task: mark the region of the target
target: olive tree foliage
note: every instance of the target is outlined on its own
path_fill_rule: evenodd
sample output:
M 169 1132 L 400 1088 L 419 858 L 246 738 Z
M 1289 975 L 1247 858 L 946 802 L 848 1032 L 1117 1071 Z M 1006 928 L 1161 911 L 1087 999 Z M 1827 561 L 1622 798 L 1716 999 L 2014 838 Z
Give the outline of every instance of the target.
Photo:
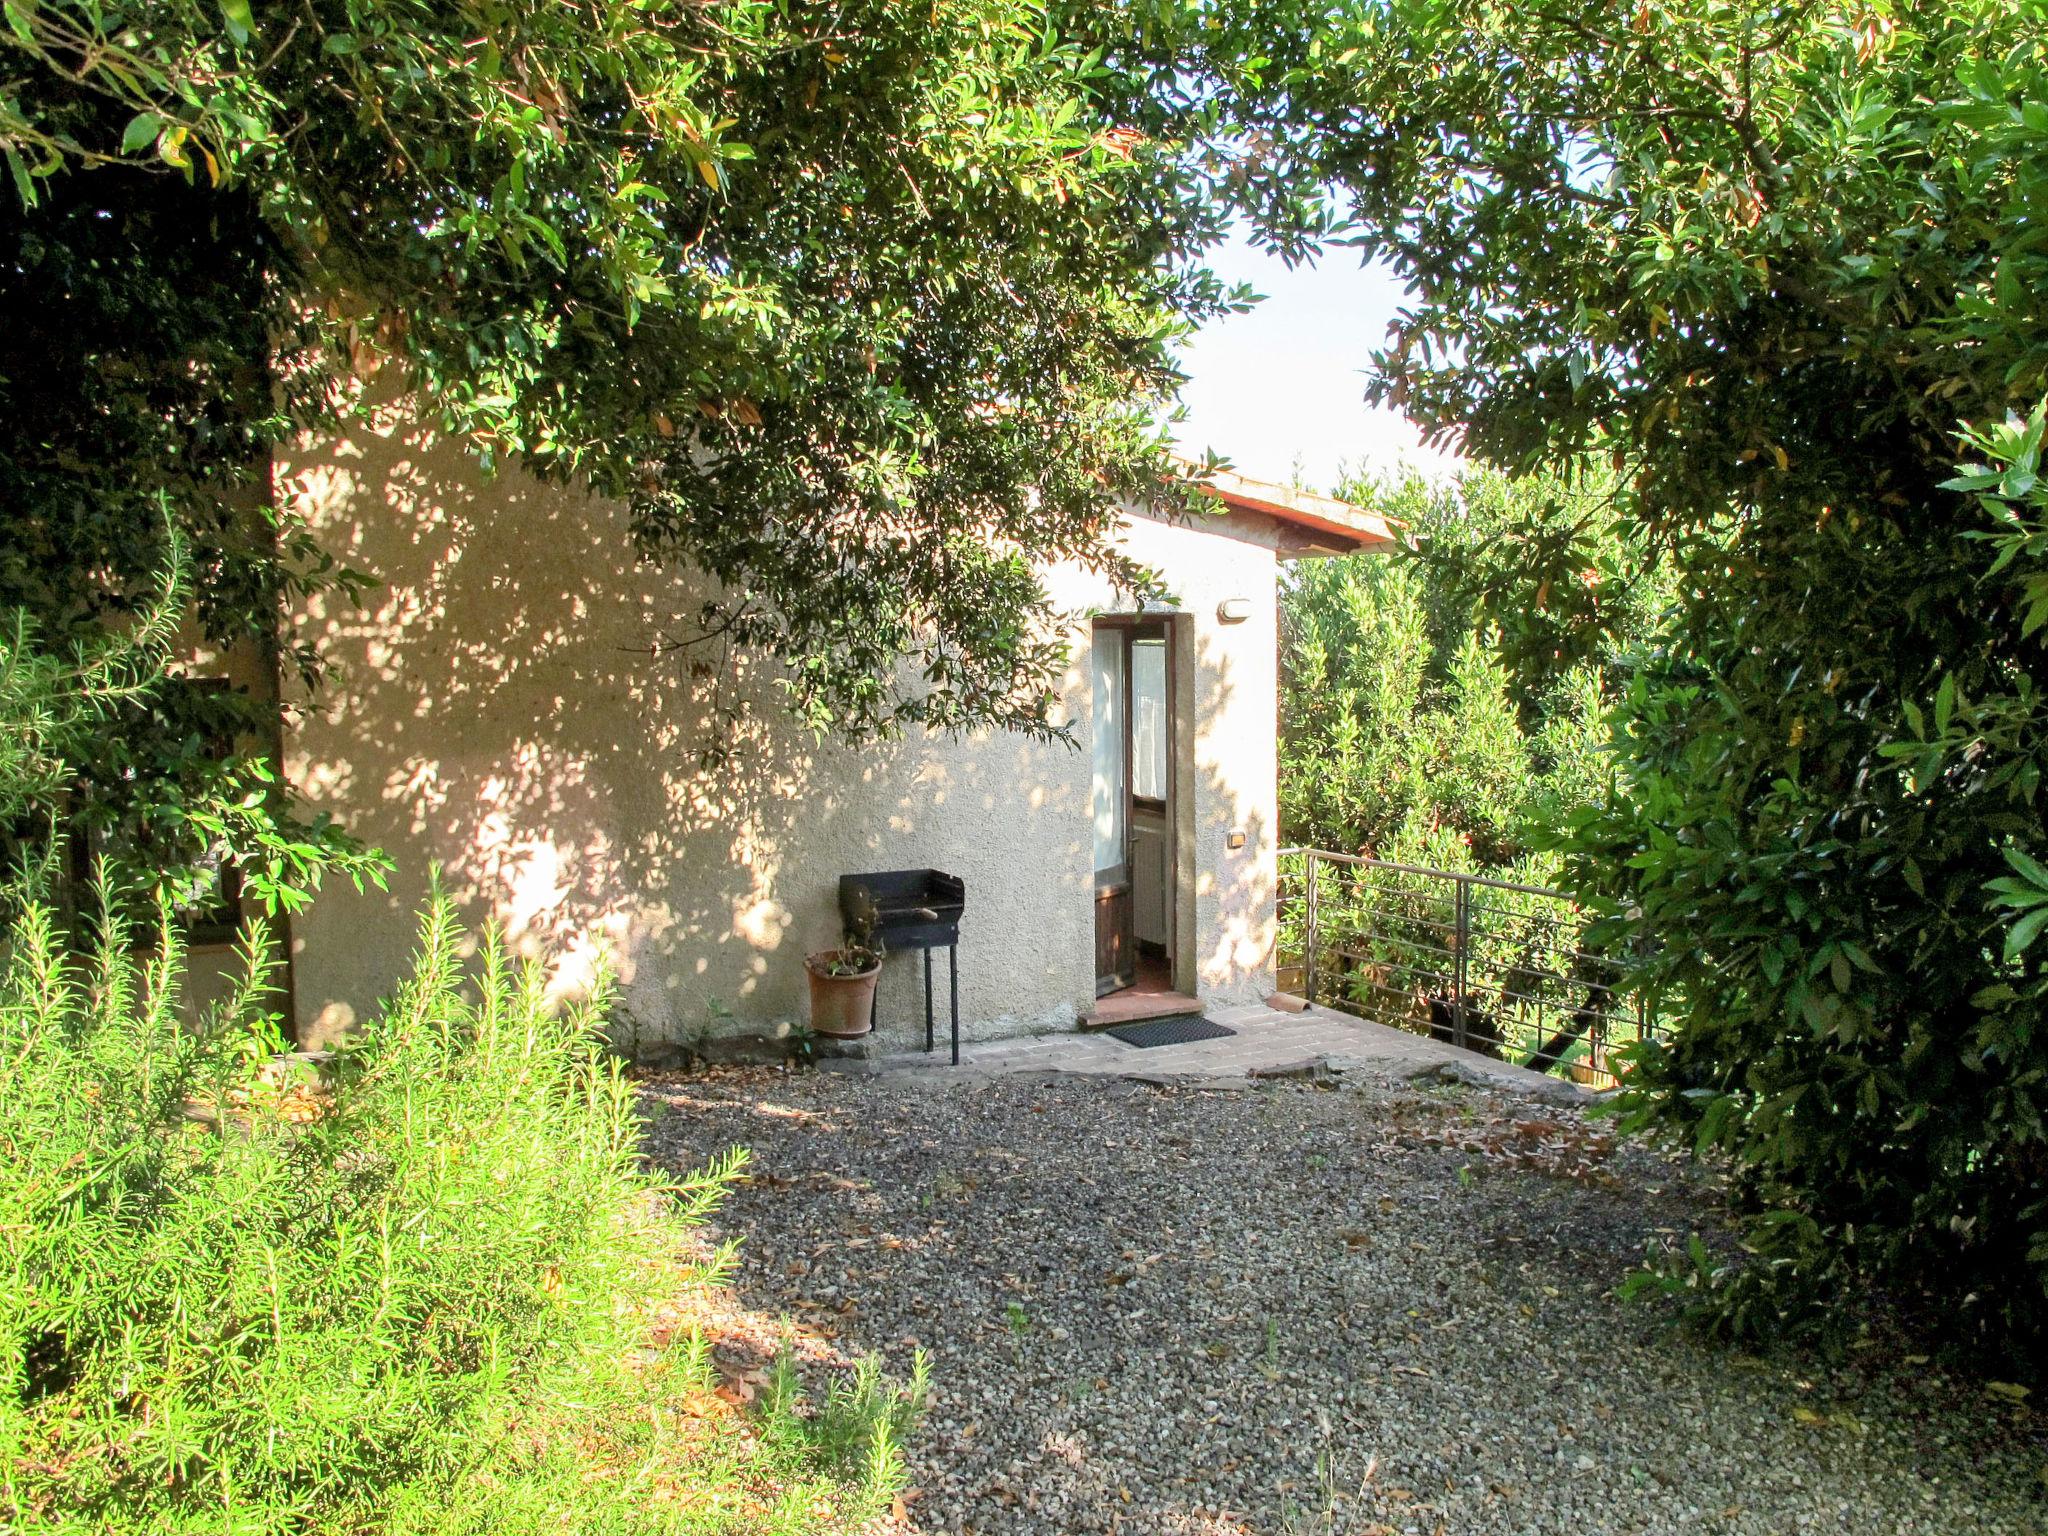
M 5 0 L 0 42 L 0 146 L 15 201 L 0 229 L 0 605 L 28 611 L 53 639 L 113 624 L 149 601 L 166 502 L 193 555 L 196 616 L 211 641 L 256 647 L 317 682 L 320 657 L 287 649 L 278 614 L 310 591 L 356 596 L 368 580 L 317 549 L 270 491 L 267 454 L 288 432 L 338 430 L 394 379 L 478 455 L 625 500 L 640 555 L 707 571 L 722 594 L 702 609 L 661 616 L 650 665 L 719 667 L 739 645 L 779 657 L 799 719 L 854 739 L 913 725 L 1047 732 L 1056 655 L 1034 562 L 1070 559 L 1135 589 L 1148 581 L 1106 539 L 1120 498 L 1174 496 L 1158 410 L 1178 382 L 1170 344 L 1192 322 L 1240 303 L 1195 260 L 1222 215 L 1174 141 L 1135 130 L 1112 111 L 1125 86 L 1043 6 L 1012 0 L 795 7 L 763 1 L 521 0 L 458 8 L 422 0 L 328 0 L 271 8 L 236 0 Z M 172 692 L 111 726 L 81 798 L 117 820 L 149 785 L 189 781 L 191 740 L 261 726 L 262 700 Z
M 1626 1112 L 1729 1157 L 1745 1209 L 1743 1261 L 1687 1276 L 1731 1329 L 1769 1335 L 1831 1312 L 1815 1305 L 1876 1281 L 1963 1332 L 2041 1343 L 2048 1314 L 2048 1037 L 2039 1026 L 2048 971 L 2048 841 L 2038 796 L 2044 753 L 2038 404 L 2047 392 L 2048 10 L 2036 0 L 1760 4 L 1665 0 L 1595 8 L 1552 0 L 1395 0 L 1358 8 L 1264 70 L 1241 115 L 1269 123 L 1272 157 L 1337 183 L 1366 251 L 1392 261 L 1413 286 L 1368 393 L 1517 473 L 1611 461 L 1628 542 L 1669 569 L 1677 601 L 1618 704 L 1615 788 L 1574 818 L 1559 847 L 1575 892 L 1610 913 L 1600 937 L 1639 954 L 1679 1028 L 1635 1063 Z M 1501 563 L 1491 609 L 1513 660 L 1546 654 L 1537 594 L 1564 595 L 1589 554 L 1585 522 L 1563 507 Z

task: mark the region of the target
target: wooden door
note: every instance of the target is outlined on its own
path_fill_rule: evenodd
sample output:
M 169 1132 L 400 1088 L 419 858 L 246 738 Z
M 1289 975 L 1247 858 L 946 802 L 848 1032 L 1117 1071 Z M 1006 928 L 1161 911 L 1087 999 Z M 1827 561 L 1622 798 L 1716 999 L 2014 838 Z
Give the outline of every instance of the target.
M 1096 993 L 1100 997 L 1133 985 L 1136 980 L 1136 950 L 1133 935 L 1132 895 L 1129 881 L 1105 883 L 1098 874 L 1095 923 Z
M 1093 719 L 1093 785 L 1095 929 L 1095 990 L 1098 997 L 1132 985 L 1137 980 L 1130 868 L 1129 638 L 1125 627 L 1098 621 L 1092 635 Z

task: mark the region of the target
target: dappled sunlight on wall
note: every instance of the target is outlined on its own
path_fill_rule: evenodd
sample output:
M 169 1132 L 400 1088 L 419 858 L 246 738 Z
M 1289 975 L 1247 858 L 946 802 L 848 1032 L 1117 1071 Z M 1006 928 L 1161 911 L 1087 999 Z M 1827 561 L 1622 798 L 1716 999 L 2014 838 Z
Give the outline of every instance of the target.
M 971 894 L 962 943 L 963 1012 L 989 1023 L 1069 1020 L 1091 992 L 1084 761 L 1068 747 L 997 736 L 946 742 L 919 736 L 856 750 L 810 738 L 778 712 L 772 667 L 718 650 L 649 654 L 656 632 L 688 632 L 705 593 L 695 580 L 636 560 L 622 508 L 514 473 L 487 480 L 466 453 L 394 407 L 367 429 L 280 457 L 277 480 L 327 547 L 381 580 L 359 612 L 326 595 L 307 601 L 293 624 L 335 667 L 326 690 L 288 711 L 287 768 L 312 802 L 399 859 L 391 894 L 328 891 L 295 926 L 301 1025 L 310 1038 L 344 1028 L 401 974 L 432 867 L 471 919 L 496 918 L 520 950 L 555 955 L 558 990 L 584 987 L 602 961 L 619 975 L 624 1030 L 645 1040 L 675 1038 L 723 1011 L 766 1022 L 802 1014 L 802 953 L 837 942 L 836 879 L 853 870 L 935 864 L 965 877 Z M 895 957 L 884 974 L 883 1017 L 907 1018 L 921 981 L 913 957 Z M 713 730 L 727 750 L 718 767 L 699 764 Z M 1068 679 L 1069 707 L 1085 680 Z
M 313 799 L 398 855 L 402 866 L 391 900 L 327 901 L 300 929 L 302 997 L 331 993 L 360 1009 L 350 957 L 323 960 L 321 937 L 384 957 L 405 940 L 430 861 L 465 908 L 497 917 L 519 949 L 562 955 L 561 984 L 582 985 L 607 949 L 634 1011 L 666 1015 L 673 976 L 649 971 L 649 949 L 682 934 L 709 945 L 778 946 L 789 920 L 770 899 L 778 844 L 811 771 L 808 749 L 758 732 L 734 745 L 741 768 L 714 776 L 696 770 L 712 677 L 644 654 L 656 627 L 695 607 L 695 593 L 637 563 L 615 507 L 512 474 L 486 483 L 465 456 L 392 410 L 369 432 L 298 458 L 281 477 L 320 534 L 384 581 L 361 614 L 320 599 L 300 614 L 300 629 L 337 665 L 330 689 L 291 734 L 292 769 Z M 718 980 L 733 992 L 759 985 L 760 969 L 743 962 Z

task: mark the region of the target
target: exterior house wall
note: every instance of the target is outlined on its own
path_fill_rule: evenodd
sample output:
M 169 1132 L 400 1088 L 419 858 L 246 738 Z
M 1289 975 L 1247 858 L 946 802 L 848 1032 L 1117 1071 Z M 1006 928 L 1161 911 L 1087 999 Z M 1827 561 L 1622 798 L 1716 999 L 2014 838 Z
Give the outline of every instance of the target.
M 404 972 L 431 866 L 472 922 L 495 917 L 520 949 L 556 956 L 558 989 L 584 986 L 605 952 L 618 978 L 623 1031 L 643 1045 L 713 1029 L 756 1032 L 805 1015 L 803 954 L 837 942 L 836 880 L 843 872 L 935 865 L 967 881 L 959 970 L 964 1031 L 974 1037 L 1072 1025 L 1094 998 L 1088 614 L 1115 601 L 1100 579 L 1063 567 L 1047 583 L 1071 618 L 1072 658 L 1059 707 L 1080 748 L 991 733 L 954 740 L 920 734 L 857 749 L 802 733 L 778 710 L 773 667 L 709 650 L 648 654 L 657 632 L 686 633 L 704 591 L 697 578 L 636 563 L 622 507 L 512 473 L 487 481 L 467 453 L 395 408 L 369 428 L 280 455 L 275 478 L 333 553 L 381 580 L 361 612 L 316 596 L 292 620 L 333 666 L 318 698 L 286 700 L 285 766 L 311 802 L 399 861 L 389 894 L 330 887 L 292 927 L 300 1039 L 325 1042 L 363 1016 Z M 1259 518 L 1228 517 L 1211 533 L 1134 516 L 1126 533 L 1135 556 L 1165 571 L 1185 610 L 1179 853 L 1194 893 L 1181 935 L 1203 993 L 1234 1002 L 1270 991 L 1273 887 L 1276 534 Z M 885 963 L 878 1016 L 885 1045 L 907 1045 L 922 1026 L 922 972 L 915 952 Z M 1215 611 L 1223 597 L 1249 598 L 1250 620 L 1223 626 Z M 731 749 L 724 762 L 700 766 L 700 748 L 715 739 Z M 1231 829 L 1247 833 L 1242 852 L 1224 849 Z
M 260 705 L 275 708 L 279 699 L 275 663 L 248 644 L 224 648 L 208 639 L 195 621 L 189 621 L 171 646 L 178 659 L 176 675 L 185 679 L 217 681 L 234 690 L 248 693 Z M 180 1001 L 188 1018 L 201 1020 L 232 998 L 245 981 L 244 934 L 231 939 L 197 938 L 190 940 Z M 289 970 L 280 970 L 275 1005 L 281 1012 L 289 1005 Z M 271 950 L 275 953 L 276 924 L 267 921 L 263 932 L 272 939 Z M 275 754 L 279 743 L 273 740 L 250 744 Z

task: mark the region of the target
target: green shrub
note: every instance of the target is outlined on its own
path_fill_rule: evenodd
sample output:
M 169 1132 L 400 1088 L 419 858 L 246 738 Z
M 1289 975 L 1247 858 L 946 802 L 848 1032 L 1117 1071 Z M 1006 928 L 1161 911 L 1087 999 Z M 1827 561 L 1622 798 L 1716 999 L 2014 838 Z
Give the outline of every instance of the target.
M 194 1028 L 180 1022 L 176 925 L 138 950 L 114 899 L 103 903 L 98 942 L 78 958 L 43 901 L 21 898 L 0 978 L 0 1523 L 34 1531 L 157 1532 L 804 1529 L 870 1507 L 899 1473 L 893 1449 L 911 1403 L 868 1371 L 811 1423 L 784 1392 L 763 1428 L 705 1418 L 662 1429 L 663 1403 L 707 1388 L 708 1351 L 686 1331 L 667 1352 L 647 1347 L 658 1300 L 717 1271 L 722 1255 L 691 1263 L 681 1244 L 741 1165 L 736 1153 L 680 1187 L 663 1187 L 638 1163 L 633 1092 L 599 1042 L 604 993 L 563 1009 L 550 1005 L 538 963 L 512 964 L 494 933 L 465 965 L 466 939 L 443 900 L 426 913 L 413 973 L 372 1024 L 330 1062 L 281 1072 L 266 945 L 251 939 L 240 991 Z M 634 1498 L 633 1467 L 671 1489 L 667 1499 Z M 831 1475 L 857 1440 L 848 1483 Z
M 1472 1023 L 1507 1059 L 1568 1070 L 1590 1055 L 1593 1081 L 1606 1081 L 1606 1050 L 1638 1036 L 1637 1004 L 1605 986 L 1616 966 L 1580 956 L 1588 920 L 1568 903 L 1508 886 L 1556 886 L 1563 863 L 1543 846 L 1550 831 L 1603 791 L 1606 708 L 1633 668 L 1633 649 L 1669 595 L 1656 579 L 1622 582 L 1626 551 L 1604 515 L 1600 482 L 1518 481 L 1478 469 L 1451 481 L 1352 482 L 1344 492 L 1401 524 L 1410 542 L 1391 553 L 1303 563 L 1291 573 L 1282 599 L 1280 809 L 1285 842 L 1505 882 L 1473 891 L 1463 978 Z M 1318 868 L 1318 998 L 1421 1031 L 1440 1027 L 1453 983 L 1454 885 L 1444 879 L 1326 864 Z M 1511 673 L 1495 653 L 1499 615 L 1485 603 L 1492 578 L 1554 506 L 1576 518 L 1575 575 L 1516 619 L 1543 636 L 1545 666 Z M 1291 859 L 1282 863 L 1278 951 L 1290 960 L 1306 950 L 1305 867 Z
M 1608 466 L 1621 589 L 1655 576 L 1673 591 L 1614 707 L 1614 789 L 1572 821 L 1560 845 L 1568 888 L 1612 918 L 1591 937 L 1627 957 L 1677 1028 L 1631 1072 L 1632 1118 L 1727 1160 L 1740 1219 L 1741 1259 L 1692 1283 L 1716 1325 L 1756 1341 L 1859 1326 L 1872 1291 L 1903 1300 L 1978 1361 L 2025 1351 L 2048 1373 L 2048 950 L 2031 893 L 2048 892 L 2048 826 L 2039 792 L 2048 763 L 2048 646 L 2026 583 L 2040 575 L 2040 446 L 2024 423 L 2048 389 L 2048 5 L 2039 0 L 1754 6 L 1695 0 L 1600 6 L 1534 0 L 1337 6 L 1313 62 L 1241 76 L 1260 95 L 1228 120 L 1274 122 L 1267 173 L 1348 189 L 1360 251 L 1391 262 L 1411 290 L 1365 389 L 1483 461 L 1529 474 Z M 1612 626 L 1579 597 L 1589 542 L 1582 510 L 1560 504 L 1499 550 L 1490 608 L 1516 676 L 1553 669 L 1559 599 L 1571 598 L 1593 643 Z M 1227 8 L 1239 37 L 1281 12 Z
M 1656 580 L 1620 581 L 1625 551 L 1603 518 L 1602 487 L 1542 478 L 1522 483 L 1476 468 L 1453 481 L 1353 481 L 1341 491 L 1402 525 L 1409 542 L 1393 552 L 1298 564 L 1282 593 L 1280 804 L 1283 838 L 1291 843 L 1533 883 L 1552 884 L 1559 861 L 1541 851 L 1543 829 L 1599 796 L 1604 775 L 1605 710 L 1628 679 L 1633 647 L 1669 594 Z M 1496 570 L 1556 505 L 1576 516 L 1582 543 L 1576 575 L 1515 621 L 1542 630 L 1547 667 L 1510 672 L 1495 653 L 1497 615 L 1486 607 L 1486 594 Z

